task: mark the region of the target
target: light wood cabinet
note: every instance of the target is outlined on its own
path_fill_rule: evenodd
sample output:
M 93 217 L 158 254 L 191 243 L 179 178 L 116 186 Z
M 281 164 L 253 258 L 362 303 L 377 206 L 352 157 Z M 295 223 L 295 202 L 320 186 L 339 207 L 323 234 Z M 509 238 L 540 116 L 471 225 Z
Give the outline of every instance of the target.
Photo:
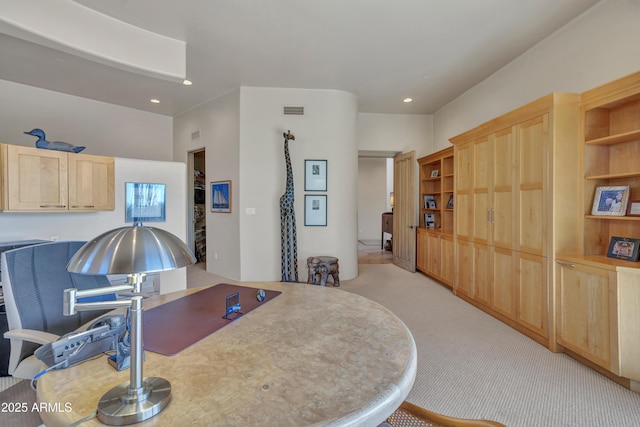
M 580 133 L 582 160 L 580 213 L 575 218 L 579 223 L 582 232 L 580 236 L 581 244 L 577 250 L 560 254 L 556 268 L 557 294 L 557 315 L 556 334 L 558 343 L 571 352 L 602 368 L 601 372 L 629 388 L 640 391 L 640 338 L 640 264 L 636 262 L 608 257 L 608 249 L 612 236 L 640 239 L 640 216 L 610 216 L 591 215 L 596 187 L 629 186 L 630 200 L 640 200 L 640 72 L 630 75 L 582 93 L 580 111 Z
M 417 257 L 416 268 L 420 271 L 451 287 L 453 285 L 454 265 L 453 235 L 454 223 L 454 169 L 453 146 L 446 149 L 418 159 L 420 182 L 420 226 L 417 231 L 416 250 Z
M 616 262 L 604 263 L 595 256 L 567 256 L 558 260 L 556 271 L 558 277 L 557 334 L 558 342 L 566 348 L 618 376 L 640 382 L 640 361 L 637 356 L 640 352 L 640 313 L 637 309 L 640 305 L 640 269 L 618 266 Z
M 98 156 L 82 154 L 69 154 L 69 210 L 85 210 L 90 211 L 95 210 L 106 211 L 115 209 L 115 200 L 114 189 L 115 185 L 114 166 L 114 158 L 110 157 Z
M 554 303 L 554 285 L 550 267 L 556 247 L 577 248 L 580 231 L 577 222 L 562 228 L 553 227 L 556 217 L 575 212 L 580 185 L 579 168 L 575 161 L 578 150 L 579 96 L 575 94 L 554 93 L 497 118 L 452 139 L 456 170 L 455 194 L 456 206 L 455 250 L 458 257 L 454 285 L 454 293 L 555 351 L 555 341 L 552 333 L 555 317 L 549 313 Z M 557 210 L 573 200 L 573 206 L 565 212 Z M 460 262 L 460 256 L 467 257 L 467 262 Z
M 0 144 L 0 162 L 2 179 L 0 204 L 3 211 L 59 211 L 82 210 L 90 211 L 113 210 L 115 205 L 114 188 L 114 158 L 108 157 L 78 154 L 52 150 L 46 150 L 16 145 Z
M 453 240 L 451 236 L 442 235 L 431 230 L 420 227 L 417 231 L 417 245 L 416 268 L 428 275 L 451 287 L 453 285 L 454 265 L 454 255 Z

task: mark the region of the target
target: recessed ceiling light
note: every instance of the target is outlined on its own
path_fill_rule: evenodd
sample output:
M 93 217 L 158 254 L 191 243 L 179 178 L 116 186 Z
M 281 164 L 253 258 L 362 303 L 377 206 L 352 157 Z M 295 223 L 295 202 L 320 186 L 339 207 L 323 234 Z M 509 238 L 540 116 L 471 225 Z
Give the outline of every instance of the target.
M 403 100 L 404 101 L 402 102 L 409 103 L 413 101 L 412 98 L 406 98 Z
M 160 100 L 153 98 L 155 99 L 150 99 L 150 102 L 155 104 L 159 104 L 160 102 Z
M 183 85 L 189 86 L 192 85 L 192 81 L 186 79 L 184 80 L 183 81 Z

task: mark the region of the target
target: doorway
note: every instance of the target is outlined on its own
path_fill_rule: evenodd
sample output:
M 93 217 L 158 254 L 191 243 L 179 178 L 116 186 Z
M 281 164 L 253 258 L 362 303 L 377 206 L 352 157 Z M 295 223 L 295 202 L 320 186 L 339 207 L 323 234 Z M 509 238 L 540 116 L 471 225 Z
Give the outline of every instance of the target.
M 189 175 L 192 179 L 192 183 L 189 199 L 189 208 L 191 213 L 190 230 L 190 247 L 194 254 L 198 263 L 206 263 L 206 173 L 205 148 L 200 150 L 189 152 L 188 155 Z
M 359 152 L 358 165 L 358 193 L 357 197 L 358 215 L 358 263 L 386 263 L 391 261 L 392 257 L 391 247 L 392 231 L 384 227 L 385 220 L 392 216 L 393 203 L 391 198 L 393 190 L 393 157 L 397 152 L 378 152 L 369 151 Z

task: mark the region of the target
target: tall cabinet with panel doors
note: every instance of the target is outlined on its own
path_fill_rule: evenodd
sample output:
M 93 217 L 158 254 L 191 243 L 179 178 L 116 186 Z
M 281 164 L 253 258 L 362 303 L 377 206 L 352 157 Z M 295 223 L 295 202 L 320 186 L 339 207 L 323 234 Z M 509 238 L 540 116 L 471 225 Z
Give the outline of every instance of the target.
M 115 183 L 114 158 L 110 157 L 73 153 L 15 145 L 0 144 L 0 209 L 4 211 L 25 212 L 48 211 L 106 211 L 115 209 Z
M 581 211 L 578 217 L 582 230 L 581 245 L 578 251 L 559 254 L 556 265 L 557 287 L 557 341 L 570 355 L 577 355 L 621 384 L 640 392 L 640 263 L 625 259 L 618 259 L 607 256 L 612 237 L 640 239 L 640 216 L 629 215 L 626 211 L 624 216 L 592 215 L 592 207 L 597 187 L 629 186 L 629 200 L 640 200 L 640 72 L 633 74 L 587 91 L 581 95 L 580 128 L 582 162 Z
M 577 211 L 578 191 L 580 187 L 579 168 L 575 161 L 578 146 L 579 94 L 552 93 L 453 138 L 456 175 L 455 196 L 455 241 L 456 267 L 454 293 L 552 350 L 556 350 L 554 335 L 555 319 L 553 315 L 555 287 L 552 271 L 554 254 L 558 248 L 574 249 L 578 246 L 579 229 L 577 223 L 568 219 Z
M 420 271 L 450 287 L 453 287 L 454 265 L 453 234 L 454 220 L 454 166 L 453 147 L 448 148 L 418 159 L 420 186 L 420 225 L 417 230 L 416 243 L 416 268 Z

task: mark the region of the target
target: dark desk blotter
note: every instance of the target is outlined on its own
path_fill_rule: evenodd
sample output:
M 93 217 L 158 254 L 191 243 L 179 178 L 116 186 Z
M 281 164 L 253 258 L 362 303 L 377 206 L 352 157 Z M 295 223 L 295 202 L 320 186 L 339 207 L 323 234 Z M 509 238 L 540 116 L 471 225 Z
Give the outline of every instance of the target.
M 228 319 L 223 318 L 226 312 L 226 296 L 238 291 L 240 296 L 241 311 L 244 315 L 279 295 L 280 291 L 265 290 L 265 298 L 263 302 L 259 302 L 256 297 L 258 288 L 254 288 L 227 284 L 219 284 L 143 312 L 143 331 L 144 349 L 157 353 L 170 356 L 175 355 L 195 343 L 238 318 Z

